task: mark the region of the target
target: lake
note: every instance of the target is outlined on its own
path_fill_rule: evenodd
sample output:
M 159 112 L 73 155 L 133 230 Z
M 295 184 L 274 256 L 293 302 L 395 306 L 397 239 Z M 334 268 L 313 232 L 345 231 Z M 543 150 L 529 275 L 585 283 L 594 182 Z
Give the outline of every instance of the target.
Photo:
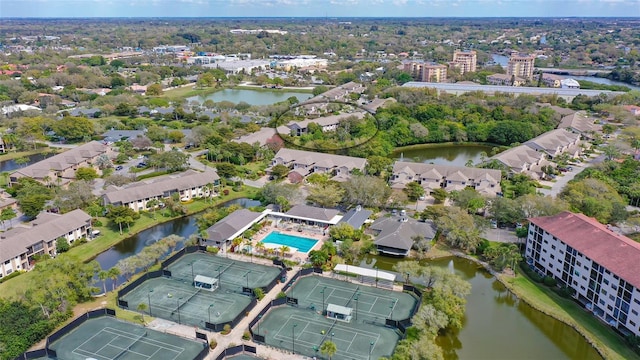
M 279 102 L 286 101 L 289 97 L 294 96 L 300 101 L 306 100 L 314 96 L 310 93 L 305 93 L 282 90 L 259 90 L 237 89 L 225 89 L 207 95 L 197 96 L 187 98 L 188 101 L 196 101 L 202 103 L 209 99 L 215 102 L 228 101 L 235 103 L 245 102 L 251 105 L 270 105 Z
M 464 166 L 470 159 L 475 164 L 482 162 L 482 154 L 488 157 L 491 152 L 493 147 L 486 145 L 452 144 L 444 144 L 438 145 L 430 144 L 420 145 L 412 146 L 402 150 L 395 151 L 391 156 L 396 160 L 400 160 L 414 162 L 431 163 L 439 165 L 445 165 Z
M 600 84 L 625 86 L 633 90 L 640 91 L 640 87 L 625 83 L 617 81 L 615 81 L 605 78 L 593 76 L 563 76 L 566 78 L 571 78 L 577 80 L 578 82 L 583 81 L 587 81 Z
M 514 296 L 504 286 L 485 270 L 472 261 L 459 258 L 445 258 L 427 262 L 432 266 L 444 267 L 454 272 L 472 284 L 472 292 L 467 298 L 466 310 L 462 328 L 458 331 L 449 331 L 439 336 L 436 342 L 443 348 L 446 360 L 511 359 L 572 359 L 591 360 L 602 359 L 599 355 L 586 341 L 581 335 L 572 328 L 536 310 Z M 375 265 L 380 269 L 391 270 L 394 264 L 402 259 L 377 256 L 369 256 L 362 266 L 371 267 Z
M 0 156 L 0 172 L 11 171 L 27 166 L 42 160 L 48 157 L 53 156 L 53 154 L 36 154 L 32 155 L 26 156 L 29 160 L 29 162 L 25 164 L 18 164 L 14 161 L 17 159 L 13 159 L 1 161 L 2 158 Z

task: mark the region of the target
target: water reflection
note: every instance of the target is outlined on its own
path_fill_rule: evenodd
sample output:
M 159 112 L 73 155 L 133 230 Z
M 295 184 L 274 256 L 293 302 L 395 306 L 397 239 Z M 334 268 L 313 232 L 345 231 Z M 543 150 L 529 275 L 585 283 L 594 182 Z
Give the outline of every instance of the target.
M 474 164 L 481 162 L 483 154 L 488 157 L 492 150 L 492 146 L 459 144 L 444 144 L 437 146 L 430 145 L 426 146 L 416 146 L 409 149 L 394 152 L 392 156 L 397 160 L 411 161 L 416 162 L 431 163 L 439 165 L 445 165 L 464 166 L 470 159 Z
M 570 327 L 534 309 L 508 291 L 503 285 L 476 263 L 464 259 L 454 258 L 446 258 L 427 262 L 430 266 L 440 266 L 453 271 L 472 284 L 471 293 L 467 299 L 466 310 L 462 329 L 446 331 L 438 337 L 437 342 L 443 349 L 446 360 L 504 359 L 578 359 L 595 360 L 601 358 L 579 333 Z M 361 267 L 374 262 L 382 270 L 392 270 L 393 264 L 402 259 L 372 256 L 362 262 Z

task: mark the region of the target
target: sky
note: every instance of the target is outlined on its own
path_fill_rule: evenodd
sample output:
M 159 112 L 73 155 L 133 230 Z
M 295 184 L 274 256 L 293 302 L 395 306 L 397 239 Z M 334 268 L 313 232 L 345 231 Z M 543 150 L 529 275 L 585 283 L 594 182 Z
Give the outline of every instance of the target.
M 0 17 L 206 17 L 571 17 L 640 17 L 640 0 L 0 0 Z

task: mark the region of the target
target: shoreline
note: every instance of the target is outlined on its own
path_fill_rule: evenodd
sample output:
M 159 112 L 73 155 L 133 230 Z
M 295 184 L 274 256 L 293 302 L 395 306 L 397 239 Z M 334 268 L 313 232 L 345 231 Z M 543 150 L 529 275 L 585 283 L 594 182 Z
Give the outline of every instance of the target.
M 402 151 L 418 150 L 428 148 L 436 148 L 442 146 L 458 146 L 481 147 L 496 147 L 503 151 L 509 147 L 501 145 L 491 143 L 473 142 L 444 142 L 442 143 L 428 143 L 408 145 L 394 148 L 391 154 L 395 154 Z
M 450 251 L 453 256 L 472 261 L 481 266 L 488 272 L 519 300 L 524 302 L 534 309 L 570 327 L 583 337 L 603 359 L 611 359 L 606 355 L 612 355 L 602 349 L 595 340 L 596 336 L 586 329 L 579 323 L 573 319 L 570 320 L 563 318 L 552 311 L 536 303 L 527 297 L 528 296 L 511 284 L 510 279 L 515 279 L 515 277 L 509 277 L 508 279 L 506 274 L 496 272 L 489 264 L 478 259 L 454 250 Z M 521 274 L 518 276 L 525 276 Z

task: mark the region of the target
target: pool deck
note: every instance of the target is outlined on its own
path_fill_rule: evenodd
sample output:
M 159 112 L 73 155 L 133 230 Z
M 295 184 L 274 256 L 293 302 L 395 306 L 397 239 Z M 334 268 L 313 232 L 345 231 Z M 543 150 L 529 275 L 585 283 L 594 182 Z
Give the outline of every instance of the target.
M 284 223 L 277 227 L 270 225 L 265 227 L 254 235 L 251 244 L 254 254 L 262 255 L 256 248 L 256 244 L 264 239 L 272 232 L 276 231 L 285 234 L 307 238 L 315 240 L 320 240 L 308 251 L 315 250 L 319 250 L 324 242 L 329 238 L 328 233 L 326 236 L 322 228 L 316 227 L 302 226 L 302 231 L 298 231 L 298 224 L 290 224 Z M 309 254 L 296 251 L 285 255 L 285 258 L 302 263 L 306 262 Z

